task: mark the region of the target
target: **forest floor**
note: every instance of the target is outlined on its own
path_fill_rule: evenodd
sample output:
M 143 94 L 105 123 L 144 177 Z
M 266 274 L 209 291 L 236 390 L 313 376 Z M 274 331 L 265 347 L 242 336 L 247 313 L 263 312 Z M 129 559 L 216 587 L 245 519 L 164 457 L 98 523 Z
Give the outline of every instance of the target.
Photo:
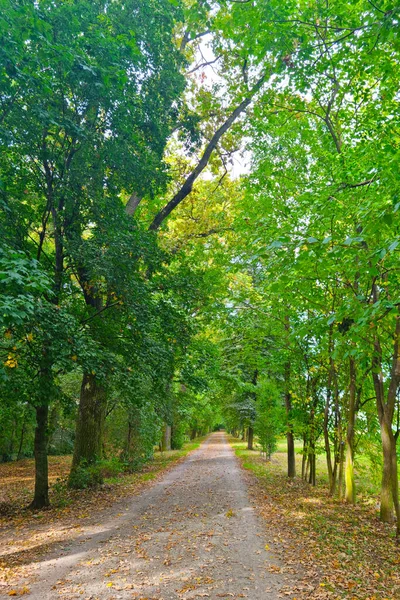
M 158 600 L 206 598 L 244 598 L 254 600 L 292 596 L 293 576 L 277 558 L 276 532 L 266 528 L 249 499 L 246 477 L 223 433 L 214 433 L 187 458 L 134 497 L 127 497 L 104 509 L 92 507 L 92 515 L 64 522 L 64 527 L 72 529 L 73 535 L 67 539 L 60 539 L 60 524 L 58 519 L 36 526 L 35 545 L 27 523 L 21 525 L 21 529 L 8 528 L 8 543 L 2 538 L 2 564 L 9 564 L 8 580 L 3 588 L 4 595 L 25 595 L 38 600 L 61 598 L 110 599 L 129 598 Z M 29 539 L 29 547 L 25 550 L 22 543 L 24 538 Z
M 82 598 L 88 600 L 102 599 L 174 600 L 246 598 L 250 600 L 302 599 L 397 600 L 400 596 L 400 555 L 392 537 L 393 528 L 379 523 L 374 505 L 363 502 L 351 508 L 328 498 L 324 487 L 313 488 L 299 480 L 289 482 L 285 476 L 280 452 L 268 463 L 256 452 L 248 452 L 238 440 L 230 440 L 246 470 L 241 469 L 224 433 L 215 433 L 186 458 L 182 458 L 194 445 L 186 447 L 184 451 L 159 455 L 142 473 L 113 480 L 97 491 L 67 492 L 59 480 L 53 487 L 53 509 L 33 513 L 22 509 L 32 491 L 32 474 L 27 461 L 1 466 L 2 494 L 6 495 L 8 511 L 0 520 L 0 597 L 25 595 L 38 600 Z M 69 460 L 55 458 L 50 461 L 53 482 L 68 472 Z
M 293 565 L 302 583 L 299 598 L 303 597 L 334 600 L 343 598 L 351 600 L 398 600 L 400 596 L 400 546 L 395 543 L 395 526 L 380 523 L 378 511 L 379 504 L 377 496 L 364 492 L 375 486 L 364 476 L 363 489 L 360 481 L 358 502 L 353 507 L 328 496 L 323 463 L 319 464 L 319 484 L 313 487 L 299 478 L 290 481 L 286 476 L 286 452 L 277 452 L 269 462 L 257 451 L 247 451 L 245 443 L 231 437 L 230 441 L 244 467 L 256 476 L 256 485 L 251 486 L 251 496 L 264 520 L 279 533 L 280 553 L 286 565 Z M 301 472 L 301 456 L 297 455 L 297 472 Z M 305 595 L 305 588 L 310 591 Z

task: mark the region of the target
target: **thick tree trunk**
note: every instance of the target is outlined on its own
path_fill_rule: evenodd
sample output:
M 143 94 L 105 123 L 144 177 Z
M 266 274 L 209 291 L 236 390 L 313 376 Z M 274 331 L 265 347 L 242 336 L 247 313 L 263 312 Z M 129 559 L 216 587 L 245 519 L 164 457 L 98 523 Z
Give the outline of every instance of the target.
M 252 426 L 249 426 L 248 428 L 248 432 L 247 449 L 249 450 L 253 450 L 254 435 L 254 431 Z
M 30 509 L 39 509 L 49 506 L 48 483 L 48 457 L 47 453 L 48 443 L 48 404 L 36 406 L 36 424 L 34 444 L 35 468 L 35 483 L 34 498 L 30 505 Z
M 346 438 L 345 480 L 345 498 L 346 502 L 354 504 L 356 500 L 355 484 L 354 477 L 354 438 L 356 415 L 356 370 L 354 358 L 350 358 L 349 365 L 350 380 L 349 391 L 349 399 L 348 420 Z
M 79 464 L 83 462 L 87 464 L 93 463 L 102 458 L 102 444 L 107 405 L 105 388 L 97 382 L 95 375 L 89 374 L 84 374 L 81 387 L 80 400 L 76 428 L 76 435 L 72 467 L 71 471 L 77 468 Z
M 171 449 L 171 427 L 170 425 L 165 423 L 163 429 L 162 433 L 161 446 L 161 451 L 170 451 Z

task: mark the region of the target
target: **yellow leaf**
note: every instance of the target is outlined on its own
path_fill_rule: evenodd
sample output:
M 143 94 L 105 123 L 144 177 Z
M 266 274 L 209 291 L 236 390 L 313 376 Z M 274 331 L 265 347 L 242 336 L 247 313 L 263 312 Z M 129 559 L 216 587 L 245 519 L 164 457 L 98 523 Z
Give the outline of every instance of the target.
M 16 590 L 12 590 L 7 594 L 10 596 L 16 596 L 18 595 Z
M 77 361 L 77 357 L 78 356 L 74 355 L 70 358 L 74 361 Z

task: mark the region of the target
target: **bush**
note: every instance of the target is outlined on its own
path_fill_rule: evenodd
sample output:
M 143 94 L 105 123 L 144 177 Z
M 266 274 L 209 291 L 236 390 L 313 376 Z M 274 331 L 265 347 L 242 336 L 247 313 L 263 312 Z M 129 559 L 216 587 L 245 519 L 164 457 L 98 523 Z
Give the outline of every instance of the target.
M 73 470 L 70 475 L 68 484 L 70 488 L 77 489 L 84 489 L 97 487 L 103 483 L 105 478 L 115 477 L 126 470 L 126 465 L 119 458 L 111 458 L 113 459 L 99 461 L 90 465 L 83 463 Z
M 172 427 L 171 440 L 171 450 L 178 450 L 182 449 L 183 445 L 186 440 L 186 436 L 185 432 L 186 428 L 186 424 L 183 422 L 177 425 Z

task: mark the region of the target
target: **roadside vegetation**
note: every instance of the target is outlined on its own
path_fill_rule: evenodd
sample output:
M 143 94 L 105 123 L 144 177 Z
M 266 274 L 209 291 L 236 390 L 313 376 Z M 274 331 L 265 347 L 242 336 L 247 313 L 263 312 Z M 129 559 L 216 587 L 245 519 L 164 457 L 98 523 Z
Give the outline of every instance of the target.
M 335 498 L 329 496 L 327 489 L 328 476 L 325 462 L 319 458 L 317 485 L 311 486 L 300 478 L 293 480 L 288 479 L 286 473 L 287 457 L 283 440 L 278 442 L 277 449 L 268 461 L 257 451 L 249 451 L 245 443 L 232 437 L 230 441 L 243 467 L 255 476 L 257 483 L 251 487 L 253 497 L 268 529 L 278 544 L 278 553 L 283 566 L 275 569 L 295 572 L 298 577 L 298 585 L 289 591 L 297 598 L 318 598 L 370 600 L 396 600 L 400 593 L 400 559 L 397 545 L 388 543 L 388 538 L 394 535 L 393 529 L 379 521 L 379 485 L 375 472 L 366 465 L 360 480 L 360 497 L 356 506 L 347 505 Z M 296 453 L 296 461 L 301 468 L 301 453 L 300 448 Z

